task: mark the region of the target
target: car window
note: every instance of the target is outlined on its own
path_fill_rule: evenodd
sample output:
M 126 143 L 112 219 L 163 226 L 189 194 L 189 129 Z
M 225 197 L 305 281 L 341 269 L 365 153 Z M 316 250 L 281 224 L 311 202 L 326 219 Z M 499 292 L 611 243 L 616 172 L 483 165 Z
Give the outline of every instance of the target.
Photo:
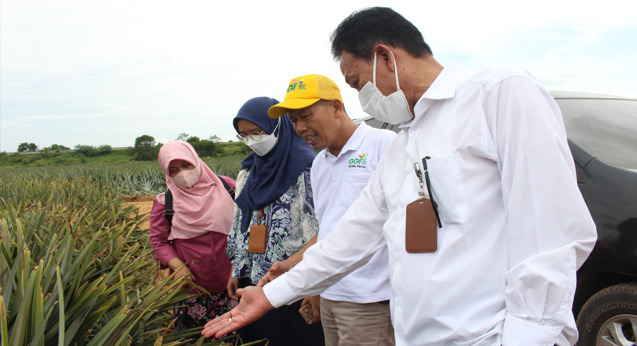
M 637 100 L 607 99 L 590 99 L 578 98 L 568 99 L 556 99 L 562 111 L 568 138 L 591 155 L 608 164 L 633 170 L 637 170 Z

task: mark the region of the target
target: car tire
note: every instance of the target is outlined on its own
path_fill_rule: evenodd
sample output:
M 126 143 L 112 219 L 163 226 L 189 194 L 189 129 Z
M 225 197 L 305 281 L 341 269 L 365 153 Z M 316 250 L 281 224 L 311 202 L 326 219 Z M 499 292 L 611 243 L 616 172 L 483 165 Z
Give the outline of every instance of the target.
M 608 287 L 600 291 L 587 300 L 578 315 L 577 321 L 577 325 L 579 332 L 578 346 L 615 345 L 635 345 L 637 330 L 637 283 L 623 283 Z

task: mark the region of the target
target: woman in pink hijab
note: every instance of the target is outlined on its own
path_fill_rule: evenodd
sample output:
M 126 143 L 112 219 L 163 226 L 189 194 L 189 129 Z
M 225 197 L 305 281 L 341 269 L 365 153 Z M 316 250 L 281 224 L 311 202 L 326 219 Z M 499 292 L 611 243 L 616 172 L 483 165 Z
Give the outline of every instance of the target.
M 227 295 L 226 286 L 232 265 L 225 252 L 228 234 L 232 224 L 234 202 L 224 187 L 219 177 L 200 159 L 192 146 L 185 141 L 173 141 L 165 144 L 159 151 L 159 162 L 166 175 L 166 184 L 172 195 L 172 208 L 174 212 L 171 222 L 165 217 L 166 199 L 165 193 L 158 195 L 154 200 L 150 218 L 150 238 L 154 253 L 162 269 L 169 268 L 171 273 L 176 272 L 175 278 L 186 276 L 196 285 L 205 289 L 207 293 L 194 288 L 189 292 L 194 295 L 174 309 L 176 320 L 174 327 L 176 331 L 202 326 L 209 320 L 228 311 L 231 301 Z

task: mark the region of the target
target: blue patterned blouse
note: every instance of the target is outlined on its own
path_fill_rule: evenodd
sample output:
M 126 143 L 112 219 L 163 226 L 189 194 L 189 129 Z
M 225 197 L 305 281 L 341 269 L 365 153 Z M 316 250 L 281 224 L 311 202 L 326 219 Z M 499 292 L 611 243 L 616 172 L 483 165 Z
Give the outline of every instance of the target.
M 264 217 L 262 221 L 267 227 L 267 243 L 265 253 L 248 253 L 249 226 L 245 232 L 240 232 L 241 216 L 241 210 L 235 205 L 232 227 L 228 236 L 226 252 L 233 265 L 233 277 L 238 279 L 243 278 L 249 278 L 254 285 L 265 275 L 274 262 L 284 260 L 296 253 L 318 232 L 318 222 L 314 211 L 312 190 L 310 180 L 310 165 L 299 176 L 296 182 L 279 198 L 263 208 Z M 249 170 L 242 170 L 239 174 L 237 180 L 237 195 L 241 193 L 242 189 L 249 174 Z M 257 223 L 258 217 L 258 210 L 253 210 L 250 225 Z

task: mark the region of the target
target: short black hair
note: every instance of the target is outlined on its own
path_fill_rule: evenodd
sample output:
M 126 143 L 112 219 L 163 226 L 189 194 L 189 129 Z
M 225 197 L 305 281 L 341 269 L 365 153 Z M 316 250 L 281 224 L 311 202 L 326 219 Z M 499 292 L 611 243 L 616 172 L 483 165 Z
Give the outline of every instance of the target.
M 401 48 L 413 56 L 418 58 L 433 54 L 430 47 L 426 44 L 420 31 L 410 22 L 392 9 L 385 7 L 371 7 L 354 12 L 341 22 L 331 36 L 332 46 L 332 53 L 335 60 L 340 59 L 343 49 L 358 58 L 371 60 L 374 44 L 382 43 Z

